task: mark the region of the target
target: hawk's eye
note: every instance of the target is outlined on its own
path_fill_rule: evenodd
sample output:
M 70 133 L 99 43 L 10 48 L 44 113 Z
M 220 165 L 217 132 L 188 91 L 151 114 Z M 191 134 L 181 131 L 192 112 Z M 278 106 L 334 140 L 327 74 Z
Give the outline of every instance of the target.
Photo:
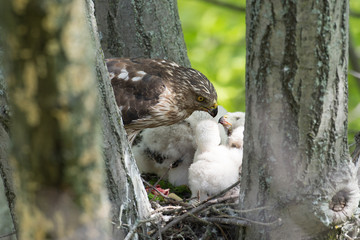
M 197 99 L 197 101 L 201 102 L 204 101 L 204 97 L 200 96 L 198 96 Z

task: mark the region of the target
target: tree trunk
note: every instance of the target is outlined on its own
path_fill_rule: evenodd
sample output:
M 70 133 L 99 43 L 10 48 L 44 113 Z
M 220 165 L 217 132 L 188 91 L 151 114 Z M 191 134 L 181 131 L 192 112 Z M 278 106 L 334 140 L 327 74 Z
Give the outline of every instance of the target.
M 101 0 L 95 0 L 96 14 L 101 39 L 101 44 L 106 58 L 115 57 L 132 57 L 155 58 L 163 58 L 172 60 L 184 66 L 191 66 L 188 58 L 177 7 L 177 0 L 147 0 L 125 1 L 111 0 L 107 1 Z
M 3 63 L 4 61 L 2 52 L 0 48 L 0 220 L 0 236 L 9 235 L 5 240 L 10 239 L 16 239 L 15 234 L 16 224 L 15 210 L 14 206 L 15 204 L 15 195 L 13 187 L 12 178 L 12 173 L 11 168 L 9 164 L 8 157 L 8 152 L 10 143 L 9 134 L 9 128 L 10 116 L 8 99 L 7 94 L 7 89 L 4 75 L 3 74 Z
M 190 65 L 187 56 L 177 8 L 176 0 L 164 1 L 145 0 L 133 1 L 103 1 L 97 0 L 95 3 L 97 24 L 99 29 L 102 47 L 106 57 L 137 57 L 170 59 L 186 66 Z M 100 90 L 104 106 L 103 119 L 104 152 L 108 178 L 107 182 L 112 203 L 112 220 L 117 224 L 114 225 L 115 237 L 122 239 L 128 230 L 119 227 L 119 216 L 124 224 L 133 225 L 137 221 L 150 217 L 150 205 L 141 180 L 136 164 L 129 147 L 118 109 L 115 102 L 107 72 L 100 53 L 97 66 Z M 144 223 L 142 231 L 146 234 L 146 227 Z
M 99 42 L 96 20 L 94 16 L 94 8 L 92 0 L 87 0 L 87 8 L 92 34 L 94 36 L 95 48 L 97 49 L 96 66 L 99 90 L 101 96 L 102 108 L 103 139 L 104 139 L 103 147 L 107 177 L 107 184 L 109 192 L 109 197 L 112 204 L 111 212 L 111 216 L 113 224 L 113 235 L 114 239 L 124 239 L 129 229 L 123 225 L 133 226 L 137 220 L 149 218 L 151 208 L 145 191 L 142 185 L 142 182 L 128 143 L 126 133 L 122 123 L 121 116 L 116 104 L 107 69 L 104 60 L 104 56 Z M 146 225 L 143 225 L 143 232 L 146 236 Z M 134 238 L 138 237 L 137 233 Z
M 328 238 L 331 233 L 330 226 L 343 221 L 354 213 L 359 201 L 359 190 L 355 174 L 356 170 L 348 153 L 347 138 L 347 66 L 348 44 L 348 1 L 339 0 L 323 1 L 268 1 L 248 0 L 247 5 L 247 62 L 246 85 L 246 125 L 243 168 L 240 199 L 241 209 L 250 209 L 260 207 L 267 208 L 243 214 L 248 219 L 274 224 L 267 225 L 253 224 L 249 227 L 241 230 L 241 239 L 301 239 Z M 339 211 L 335 211 L 337 203 L 342 196 L 346 202 L 345 207 Z M 282 225 L 277 224 L 280 217 Z
M 103 175 L 104 171 L 100 148 L 100 126 L 98 122 L 97 93 L 93 65 L 94 53 L 85 19 L 84 2 L 80 0 L 67 1 L 59 3 L 41 0 L 20 2 L 7 1 L 0 6 L 7 15 L 3 22 L 6 33 L 9 68 L 8 80 L 9 88 L 9 95 L 12 105 L 12 114 L 11 133 L 12 147 L 10 159 L 14 166 L 17 216 L 19 220 L 19 234 L 21 239 L 105 239 L 108 224 L 107 203 L 105 196 Z

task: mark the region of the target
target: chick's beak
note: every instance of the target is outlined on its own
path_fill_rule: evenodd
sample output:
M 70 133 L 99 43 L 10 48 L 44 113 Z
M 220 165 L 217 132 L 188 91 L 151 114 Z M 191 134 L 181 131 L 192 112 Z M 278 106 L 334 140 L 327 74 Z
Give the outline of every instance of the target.
M 223 116 L 219 119 L 218 123 L 222 124 L 225 128 L 229 130 L 231 127 L 233 125 L 226 120 L 227 119 L 227 115 L 225 115 Z
M 218 105 L 216 102 L 214 105 L 210 107 L 207 111 L 212 117 L 215 117 L 217 115 L 218 111 Z

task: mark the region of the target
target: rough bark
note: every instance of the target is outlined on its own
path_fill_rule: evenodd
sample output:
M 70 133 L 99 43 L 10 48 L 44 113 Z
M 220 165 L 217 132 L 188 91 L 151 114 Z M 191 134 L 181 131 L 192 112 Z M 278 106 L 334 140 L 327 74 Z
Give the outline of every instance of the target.
M 324 1 L 302 0 L 276 1 L 247 0 L 247 30 L 246 119 L 243 170 L 240 199 L 242 209 L 250 209 L 267 205 L 267 210 L 253 211 L 243 215 L 247 218 L 262 222 L 276 222 L 268 226 L 254 224 L 241 231 L 241 239 L 300 239 L 327 238 L 331 235 L 330 226 L 343 221 L 353 213 L 359 202 L 359 190 L 355 174 L 356 170 L 348 153 L 347 138 L 347 75 L 348 35 L 348 1 L 338 0 Z M 345 195 L 346 205 L 342 211 L 333 211 L 330 207 L 340 195 Z M 277 224 L 280 217 L 282 225 Z
M 112 204 L 111 213 L 111 217 L 113 224 L 113 235 L 114 239 L 124 239 L 129 230 L 128 227 L 134 225 L 137 220 L 142 220 L 150 216 L 150 212 L 151 208 L 145 191 L 142 185 L 142 182 L 128 143 L 125 130 L 122 123 L 121 116 L 116 104 L 107 69 L 104 61 L 104 57 L 97 34 L 98 33 L 96 21 L 94 15 L 94 10 L 92 0 L 87 0 L 87 6 L 88 16 L 94 43 L 97 50 L 96 61 L 96 65 L 98 85 L 101 97 L 102 108 L 103 140 L 104 138 L 103 148 L 107 177 L 107 184 L 109 192 L 109 197 Z M 143 232 L 146 237 L 146 225 L 143 225 Z M 134 239 L 139 238 L 136 233 Z
M 12 105 L 11 134 L 12 146 L 10 159 L 14 167 L 14 179 L 16 194 L 16 210 L 19 223 L 19 231 L 20 239 L 103 239 L 107 238 L 108 212 L 103 175 L 104 171 L 100 148 L 100 127 L 98 120 L 97 88 L 95 88 L 94 53 L 85 19 L 84 2 L 80 0 L 51 2 L 45 0 L 27 1 L 9 1 L 3 3 L 1 7 L 6 16 L 2 22 L 6 31 L 7 55 L 9 70 L 7 77 L 9 88 L 9 95 Z
M 107 1 L 101 0 L 95 0 L 96 14 L 101 39 L 101 44 L 106 58 L 113 57 L 131 57 L 160 58 L 169 59 L 185 66 L 191 66 L 188 58 L 177 7 L 177 0 L 147 0 L 125 1 L 111 0 Z
M 8 160 L 8 152 L 10 143 L 9 134 L 10 110 L 8 101 L 7 90 L 5 79 L 3 72 L 4 72 L 3 53 L 0 48 L 0 179 L 0 224 L 0 236 L 11 234 L 4 240 L 11 239 L 17 239 L 14 233 L 16 228 L 15 213 L 15 195 L 13 187 L 12 178 L 12 172 L 11 167 Z

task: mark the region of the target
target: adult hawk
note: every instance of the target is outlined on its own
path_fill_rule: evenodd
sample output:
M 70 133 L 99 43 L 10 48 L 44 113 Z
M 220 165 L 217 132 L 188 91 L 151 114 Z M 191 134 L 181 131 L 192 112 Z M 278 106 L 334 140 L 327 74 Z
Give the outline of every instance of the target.
M 105 60 L 106 62 L 115 96 L 118 107 L 122 114 L 123 122 L 128 135 L 128 139 L 131 144 L 137 133 L 146 128 L 152 128 L 165 125 L 170 125 L 189 117 L 195 110 L 206 111 L 213 117 L 217 115 L 217 95 L 213 85 L 203 74 L 196 70 L 180 66 L 174 62 L 166 60 L 145 59 L 113 58 Z

